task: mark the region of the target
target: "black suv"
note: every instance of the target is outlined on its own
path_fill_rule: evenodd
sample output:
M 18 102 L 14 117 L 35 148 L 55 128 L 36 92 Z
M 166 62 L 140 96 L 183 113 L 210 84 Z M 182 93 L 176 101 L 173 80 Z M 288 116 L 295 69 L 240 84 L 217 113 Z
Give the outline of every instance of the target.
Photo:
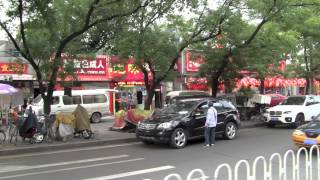
M 221 134 L 227 139 L 233 139 L 237 136 L 240 123 L 239 113 L 235 107 L 230 101 L 222 99 L 202 98 L 196 98 L 192 99 L 183 99 L 176 102 L 153 114 L 150 119 L 140 122 L 137 127 L 136 132 L 136 137 L 146 144 L 149 144 L 154 142 L 167 143 L 176 148 L 183 148 L 187 143 L 187 139 L 204 138 L 204 130 L 206 118 L 206 114 L 208 109 L 208 102 L 212 101 L 218 113 L 218 120 L 216 130 L 216 135 Z

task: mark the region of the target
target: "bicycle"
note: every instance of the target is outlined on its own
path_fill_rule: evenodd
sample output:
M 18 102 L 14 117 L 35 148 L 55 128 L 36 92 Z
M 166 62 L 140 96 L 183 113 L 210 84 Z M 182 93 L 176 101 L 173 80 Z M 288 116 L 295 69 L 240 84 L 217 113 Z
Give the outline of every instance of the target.
M 0 144 L 4 144 L 6 140 L 6 134 L 4 130 L 0 129 Z
M 42 128 L 41 128 L 44 135 L 44 139 L 48 142 L 51 143 L 55 137 L 54 130 L 53 131 L 53 126 L 55 122 L 55 115 L 44 115 L 43 119 L 40 119 L 40 121 L 42 124 Z
M 19 122 L 13 122 L 13 121 L 11 118 L 9 121 L 9 126 L 8 130 L 9 142 L 11 143 L 15 143 L 13 144 L 17 145 L 19 130 L 17 126 L 17 123 Z

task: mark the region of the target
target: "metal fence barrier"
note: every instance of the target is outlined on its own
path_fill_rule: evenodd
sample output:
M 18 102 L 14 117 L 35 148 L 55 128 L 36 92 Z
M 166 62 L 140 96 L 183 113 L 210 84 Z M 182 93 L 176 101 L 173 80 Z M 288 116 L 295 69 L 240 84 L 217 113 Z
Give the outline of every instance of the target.
M 313 145 L 310 149 L 300 148 L 296 153 L 292 150 L 288 150 L 282 157 L 279 153 L 272 154 L 268 160 L 262 156 L 256 157 L 253 162 L 252 167 L 248 160 L 241 160 L 237 162 L 234 168 L 230 165 L 226 163 L 219 165 L 214 172 L 213 180 L 239 180 L 239 172 L 245 173 L 244 178 L 247 180 L 311 180 L 320 180 L 320 149 L 317 145 Z M 206 180 L 213 179 L 206 175 L 204 171 L 200 169 L 195 169 L 190 171 L 186 177 L 182 177 L 181 175 L 177 173 L 171 174 L 165 177 L 164 180 Z M 227 173 L 221 176 L 221 171 L 225 172 Z M 274 166 L 278 166 L 277 170 Z M 262 171 L 259 175 L 258 171 Z M 317 159 L 315 164 L 314 159 Z M 316 171 L 313 171 L 315 167 Z

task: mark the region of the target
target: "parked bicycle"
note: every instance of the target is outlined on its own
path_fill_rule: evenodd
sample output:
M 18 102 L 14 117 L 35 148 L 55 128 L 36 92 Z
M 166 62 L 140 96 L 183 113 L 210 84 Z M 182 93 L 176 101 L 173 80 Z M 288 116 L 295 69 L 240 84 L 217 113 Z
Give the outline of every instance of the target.
M 9 119 L 9 126 L 8 131 L 9 141 L 10 143 L 14 143 L 15 145 L 17 144 L 19 131 L 17 125 L 17 120 L 16 122 L 14 121 L 12 120 L 14 119 Z
M 4 130 L 0 129 L 0 144 L 4 144 L 6 139 L 6 134 Z
M 39 122 L 41 125 L 42 132 L 44 136 L 44 140 L 45 140 L 50 143 L 54 140 L 55 136 L 54 125 L 56 117 L 56 115 L 45 115 L 39 119 Z

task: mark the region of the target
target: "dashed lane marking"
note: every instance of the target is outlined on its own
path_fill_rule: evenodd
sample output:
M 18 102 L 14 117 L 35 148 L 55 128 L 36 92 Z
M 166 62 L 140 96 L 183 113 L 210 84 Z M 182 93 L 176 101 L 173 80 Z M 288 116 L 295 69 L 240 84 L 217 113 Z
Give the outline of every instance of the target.
M 117 179 L 121 178 L 126 177 L 137 175 L 149 173 L 160 171 L 167 170 L 175 168 L 176 167 L 168 165 L 166 166 L 157 167 L 153 168 L 140 170 L 128 172 L 117 174 L 106 176 L 92 178 L 86 179 L 82 179 L 85 180 L 106 180 Z
M 11 179 L 21 177 L 37 175 L 44 174 L 59 172 L 65 171 L 69 171 L 73 170 L 89 168 L 101 166 L 117 164 L 131 162 L 137 161 L 144 160 L 144 158 L 137 158 L 135 159 L 131 159 L 127 160 L 119 161 L 104 163 L 90 165 L 82 166 L 67 168 L 51 170 L 44 171 L 38 172 L 29 173 L 19 174 L 8 176 L 4 176 L 0 177 L 1 180 L 4 179 Z
M 60 150 L 48 152 L 30 153 L 26 154 L 16 155 L 0 156 L 0 159 L 6 159 L 15 158 L 26 157 L 39 156 L 43 155 L 58 154 L 72 152 L 82 151 L 93 150 L 103 149 L 119 147 L 126 146 L 130 146 L 134 145 L 141 144 L 141 142 L 136 142 L 132 143 L 125 143 L 113 145 L 99 146 L 83 148 L 79 148 L 66 150 Z
M 75 164 L 91 162 L 106 160 L 116 159 L 121 158 L 129 157 L 129 155 L 123 154 L 125 155 L 112 156 L 97 158 L 86 159 L 82 160 L 70 161 L 62 162 L 47 164 L 38 165 L 26 166 L 7 166 L 1 167 L 0 172 L 1 173 L 12 172 L 26 170 L 36 169 L 52 167 L 59 166 Z

